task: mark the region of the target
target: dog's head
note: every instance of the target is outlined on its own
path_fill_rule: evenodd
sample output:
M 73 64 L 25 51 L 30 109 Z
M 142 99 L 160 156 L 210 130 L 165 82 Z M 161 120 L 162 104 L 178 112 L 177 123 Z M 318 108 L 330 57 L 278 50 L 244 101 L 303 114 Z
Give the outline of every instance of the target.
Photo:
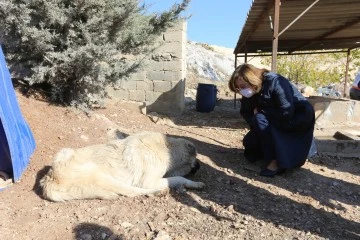
M 171 152 L 171 161 L 168 169 L 164 177 L 179 176 L 183 176 L 196 173 L 200 166 L 199 162 L 196 158 L 197 152 L 194 144 L 188 140 L 181 138 L 176 139 L 172 139 L 170 150 Z

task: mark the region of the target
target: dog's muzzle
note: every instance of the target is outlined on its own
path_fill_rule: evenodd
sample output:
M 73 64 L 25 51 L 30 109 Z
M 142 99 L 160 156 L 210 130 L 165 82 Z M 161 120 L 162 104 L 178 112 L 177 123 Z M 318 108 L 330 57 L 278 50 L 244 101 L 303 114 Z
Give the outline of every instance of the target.
M 198 161 L 196 161 L 195 166 L 191 168 L 191 170 L 189 174 L 194 174 L 199 170 L 200 166 L 200 165 Z

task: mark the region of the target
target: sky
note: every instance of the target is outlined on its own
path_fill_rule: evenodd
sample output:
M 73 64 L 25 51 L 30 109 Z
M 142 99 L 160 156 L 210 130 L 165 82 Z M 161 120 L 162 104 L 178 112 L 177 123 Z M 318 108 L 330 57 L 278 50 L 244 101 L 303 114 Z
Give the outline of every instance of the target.
M 184 16 L 191 16 L 187 21 L 187 37 L 189 41 L 200 42 L 234 49 L 236 45 L 246 19 L 247 14 L 251 6 L 252 0 L 191 0 Z M 183 2 L 180 0 L 142 0 L 146 5 L 150 5 L 148 12 L 160 12 L 169 9 L 173 4 Z

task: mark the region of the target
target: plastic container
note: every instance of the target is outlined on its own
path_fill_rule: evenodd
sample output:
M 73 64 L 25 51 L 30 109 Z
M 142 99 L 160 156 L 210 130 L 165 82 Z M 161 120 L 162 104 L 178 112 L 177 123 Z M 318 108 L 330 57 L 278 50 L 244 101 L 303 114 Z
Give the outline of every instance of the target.
M 209 112 L 213 111 L 216 104 L 217 94 L 217 89 L 216 85 L 212 84 L 209 84 L 199 83 L 197 88 L 196 101 L 196 110 L 199 112 Z
M 310 149 L 308 155 L 307 159 L 308 157 L 308 159 L 316 155 L 317 153 L 317 149 L 315 141 L 315 139 L 313 138 Z

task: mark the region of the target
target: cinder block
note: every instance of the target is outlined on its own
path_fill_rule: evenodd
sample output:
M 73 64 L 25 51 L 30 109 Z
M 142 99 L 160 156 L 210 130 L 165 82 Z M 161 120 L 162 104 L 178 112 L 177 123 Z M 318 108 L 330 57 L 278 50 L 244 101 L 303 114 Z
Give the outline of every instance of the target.
M 185 89 L 185 82 L 183 79 L 182 81 L 178 81 L 174 87 L 169 91 L 165 92 L 153 92 L 154 95 L 158 93 L 159 94 L 156 99 L 154 97 L 154 101 L 150 102 L 151 103 L 150 105 L 148 101 L 147 103 L 147 110 L 150 112 L 156 112 L 167 115 L 178 115 L 182 113 L 184 109 L 185 103 L 184 93 Z
M 173 58 L 171 54 L 169 53 L 154 53 L 151 58 L 153 59 L 151 60 L 160 61 L 171 61 Z
M 331 113 L 329 116 L 329 120 L 330 120 L 334 122 L 344 123 L 348 120 L 347 119 L 348 102 L 344 101 L 333 101 L 329 103 L 329 108 L 331 112 Z
M 319 154 L 332 156 L 347 157 L 356 158 L 360 159 L 360 154 L 359 156 L 360 148 L 360 141 L 354 140 L 337 140 L 331 137 L 317 137 L 316 139 L 316 143 L 317 149 Z
M 182 43 L 180 42 L 166 42 L 166 43 L 160 46 L 156 51 L 158 53 L 167 53 L 174 52 L 175 49 L 176 51 L 177 52 L 182 52 L 184 49 L 184 47 Z
M 134 101 L 136 101 L 140 102 L 145 101 L 145 91 L 139 90 L 130 90 L 129 93 L 129 100 Z
M 188 31 L 184 30 L 182 32 L 182 40 L 183 44 L 186 44 L 187 42 L 187 32 Z
M 153 82 L 151 81 L 138 81 L 136 82 L 137 84 L 137 90 L 149 91 L 153 91 L 154 87 L 153 86 Z
M 160 81 L 165 79 L 164 76 L 165 76 L 164 71 L 148 71 L 147 75 L 147 79 L 150 80 L 160 80 Z
M 182 84 L 183 81 L 181 80 L 177 81 L 172 81 L 171 84 L 172 88 L 176 87 L 177 85 Z
M 187 22 L 184 20 L 178 20 L 180 21 L 175 24 L 173 24 L 175 25 L 167 30 L 169 31 L 187 31 Z
M 129 100 L 129 90 L 117 89 L 115 89 L 111 87 L 107 88 L 107 91 L 110 97 L 114 99 L 114 98 L 122 100 Z
M 326 108 L 325 107 L 324 102 L 316 102 L 318 103 L 314 103 L 313 105 L 315 112 L 315 118 L 318 120 L 320 120 L 322 117 L 324 113 Z
M 146 71 L 142 71 L 134 73 L 130 76 L 131 80 L 138 81 L 142 81 L 146 79 Z
M 165 62 L 163 63 L 164 65 L 163 69 L 166 71 L 182 71 L 184 69 L 183 62 L 184 61 L 168 61 L 170 62 Z
M 326 127 L 338 127 L 351 125 L 356 124 L 360 124 L 359 118 L 360 116 L 360 105 L 357 101 L 353 101 L 345 99 L 337 99 L 325 97 L 318 96 L 314 96 L 308 99 L 313 106 L 315 111 L 316 121 L 317 126 Z
M 180 71 L 165 71 L 164 74 L 164 79 L 167 81 L 178 81 L 182 79 L 182 72 Z
M 351 122 L 360 124 L 360 102 L 355 100 L 350 100 L 348 106 L 348 111 L 347 118 L 349 122 Z
M 157 92 L 166 92 L 170 90 L 171 90 L 171 82 L 169 81 L 154 81 L 154 91 Z
M 164 70 L 163 63 L 163 61 L 162 61 L 149 60 L 145 62 L 145 66 L 146 70 L 151 71 L 159 71 Z
M 170 42 L 174 41 L 178 42 L 182 41 L 183 35 L 183 31 L 179 31 L 181 30 L 177 31 L 169 31 L 164 33 L 163 38 L 166 42 Z
M 178 49 L 174 49 L 172 52 L 169 52 L 170 57 L 171 55 L 171 60 L 181 60 L 185 59 L 183 52 L 177 51 L 176 50 Z
M 151 57 L 146 57 L 144 64 L 144 68 L 138 72 L 131 75 L 129 80 L 119 81 L 118 87 L 109 89 L 109 95 L 114 98 L 151 103 L 152 109 L 172 115 L 172 110 L 177 114 L 182 111 L 184 104 L 184 80 L 186 77 L 186 27 L 187 29 L 186 21 L 178 21 L 174 26 L 158 37 L 154 47 L 158 47 Z
M 146 91 L 145 94 L 145 98 L 147 102 L 151 102 L 151 103 L 156 101 L 163 93 L 162 92 Z
M 128 80 L 122 80 L 120 83 L 120 88 L 126 90 L 136 90 L 136 81 Z
M 164 33 L 160 35 L 155 39 L 155 43 L 160 43 L 161 45 L 164 41 L 165 43 L 165 35 L 164 37 L 165 33 Z

